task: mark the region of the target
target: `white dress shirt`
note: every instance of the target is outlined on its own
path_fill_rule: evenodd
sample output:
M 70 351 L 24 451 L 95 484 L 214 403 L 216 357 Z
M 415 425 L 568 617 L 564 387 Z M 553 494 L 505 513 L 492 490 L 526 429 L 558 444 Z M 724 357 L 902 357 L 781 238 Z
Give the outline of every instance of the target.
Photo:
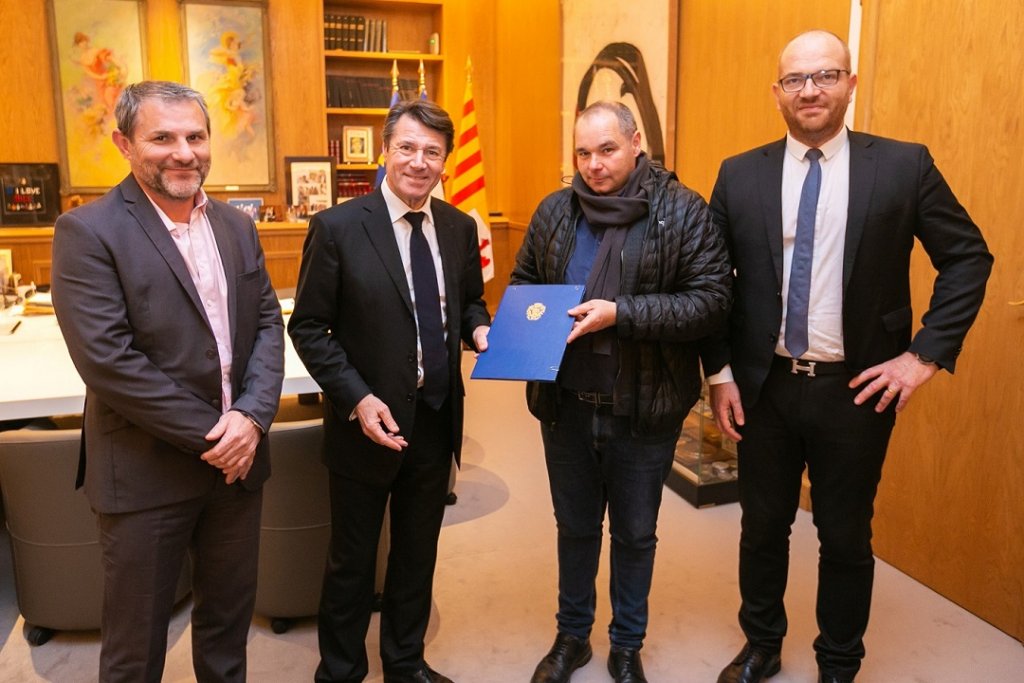
M 430 196 L 422 208 L 417 210 L 411 208 L 393 192 L 386 181 L 380 185 L 388 210 L 412 299 L 414 315 L 416 294 L 413 282 L 410 249 L 412 226 L 405 217 L 406 212 L 419 211 L 425 214 L 422 229 L 433 257 L 440 301 L 443 330 L 447 340 L 447 317 L 446 294 L 442 264 L 439 249 L 436 228 L 432 217 Z M 422 388 L 424 376 L 422 357 L 422 347 L 417 334 L 417 386 Z
M 825 362 L 841 361 L 845 359 L 842 323 L 842 281 L 845 240 L 849 200 L 849 170 L 850 154 L 848 132 L 844 126 L 834 137 L 819 147 L 823 155 L 820 161 L 822 176 L 816 214 L 808 319 L 808 349 L 801 359 Z M 783 312 L 776 348 L 777 355 L 790 356 L 785 347 L 785 334 L 790 271 L 795 243 L 797 219 L 801 190 L 811 163 L 804 157 L 809 147 L 787 135 L 783 164 L 782 199 L 783 276 L 782 291 Z M 733 381 L 731 367 L 727 364 L 720 372 L 708 378 L 710 385 Z

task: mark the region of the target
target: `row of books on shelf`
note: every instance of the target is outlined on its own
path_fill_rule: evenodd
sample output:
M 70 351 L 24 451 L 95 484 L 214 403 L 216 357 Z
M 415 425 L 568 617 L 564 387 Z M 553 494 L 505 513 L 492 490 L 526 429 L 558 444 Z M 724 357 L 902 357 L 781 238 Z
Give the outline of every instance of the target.
M 387 21 L 380 19 L 368 19 L 364 16 L 348 15 L 326 14 L 324 18 L 324 46 L 326 50 L 344 50 L 351 51 L 388 52 Z
M 361 196 L 372 192 L 373 188 L 372 181 L 368 178 L 366 173 L 351 173 L 339 172 L 337 175 L 337 189 L 339 198 L 349 198 Z
M 389 108 L 392 95 L 392 82 L 390 78 L 335 75 L 328 75 L 326 79 L 327 95 L 327 106 L 331 108 L 348 107 L 363 108 Z M 418 92 L 418 81 L 414 79 L 398 79 L 400 99 L 414 99 Z

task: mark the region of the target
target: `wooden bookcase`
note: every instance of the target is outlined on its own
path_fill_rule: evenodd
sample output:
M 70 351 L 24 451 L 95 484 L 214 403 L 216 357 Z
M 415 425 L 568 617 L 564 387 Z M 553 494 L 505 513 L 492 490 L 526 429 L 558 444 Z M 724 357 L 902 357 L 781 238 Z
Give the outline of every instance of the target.
M 419 64 L 422 59 L 428 99 L 443 103 L 444 34 L 443 29 L 444 0 L 326 0 L 323 5 L 322 28 L 325 81 L 323 87 L 328 91 L 325 112 L 329 151 L 331 140 L 339 140 L 344 147 L 344 126 L 361 126 L 373 128 L 369 161 L 348 163 L 341 161 L 337 164 L 339 174 L 364 178 L 372 185 L 377 167 L 377 158 L 381 150 L 381 133 L 391 94 L 390 89 L 392 64 L 397 60 L 400 79 L 415 89 L 419 76 Z M 327 39 L 332 27 L 337 31 L 337 22 L 331 22 L 332 17 L 360 17 L 367 22 L 386 22 L 387 50 L 339 49 L 333 46 L 346 41 L 336 35 L 330 47 Z M 356 79 L 376 79 L 387 84 L 384 100 L 370 103 L 366 91 L 344 98 L 346 106 L 332 106 L 339 98 L 330 96 L 331 77 L 345 79 L 349 85 Z M 432 52 L 430 40 L 433 33 L 438 34 L 438 55 Z M 351 28 L 341 27 L 342 34 Z

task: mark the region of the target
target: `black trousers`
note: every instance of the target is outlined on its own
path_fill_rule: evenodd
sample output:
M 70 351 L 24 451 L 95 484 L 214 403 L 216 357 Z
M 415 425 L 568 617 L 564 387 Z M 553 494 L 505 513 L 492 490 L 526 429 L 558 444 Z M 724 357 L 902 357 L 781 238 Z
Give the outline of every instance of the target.
M 853 373 L 809 375 L 790 373 L 788 363 L 775 362 L 758 401 L 747 412 L 739 449 L 739 482 L 742 517 L 739 578 L 742 601 L 739 621 L 751 645 L 779 651 L 788 626 L 783 602 L 789 565 L 789 538 L 799 501 L 802 472 L 806 463 L 811 484 L 813 516 L 820 544 L 816 617 L 820 632 L 814 644 L 819 667 L 827 673 L 853 679 L 864 655 L 863 636 L 868 622 L 873 580 L 874 561 L 871 544 L 873 504 L 895 415 L 891 407 L 880 415 L 874 411 L 877 397 L 858 407 L 852 402 L 857 392 L 847 387 Z
M 395 479 L 387 484 L 373 484 L 330 473 L 332 531 L 319 612 L 318 633 L 321 660 L 314 680 L 353 683 L 364 680 L 369 670 L 365 642 L 372 611 L 377 549 L 386 505 L 390 499 L 391 542 L 381 615 L 380 654 L 386 674 L 410 674 L 424 665 L 424 640 L 429 620 L 438 537 L 443 519 L 452 459 L 450 408 L 447 401 L 440 411 L 434 411 L 421 401 L 417 405 L 415 422 L 403 460 Z M 400 457 L 387 451 L 380 457 Z

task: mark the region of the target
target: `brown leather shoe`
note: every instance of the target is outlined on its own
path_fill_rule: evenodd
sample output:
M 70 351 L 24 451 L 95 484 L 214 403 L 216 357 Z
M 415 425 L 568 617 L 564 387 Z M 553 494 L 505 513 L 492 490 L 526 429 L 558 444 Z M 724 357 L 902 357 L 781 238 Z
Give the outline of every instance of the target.
M 592 656 L 592 650 L 589 640 L 583 639 L 564 633 L 559 633 L 556 637 L 554 644 L 548 653 L 537 666 L 531 679 L 531 683 L 568 683 L 573 672 L 588 663 Z
M 720 674 L 718 678 L 718 683 L 758 683 L 774 675 L 780 671 L 781 667 L 780 652 L 755 648 L 748 643 L 734 659 Z
M 616 683 L 647 683 L 642 666 L 640 653 L 638 649 L 632 649 L 612 647 L 609 653 L 608 662 L 608 670 Z

